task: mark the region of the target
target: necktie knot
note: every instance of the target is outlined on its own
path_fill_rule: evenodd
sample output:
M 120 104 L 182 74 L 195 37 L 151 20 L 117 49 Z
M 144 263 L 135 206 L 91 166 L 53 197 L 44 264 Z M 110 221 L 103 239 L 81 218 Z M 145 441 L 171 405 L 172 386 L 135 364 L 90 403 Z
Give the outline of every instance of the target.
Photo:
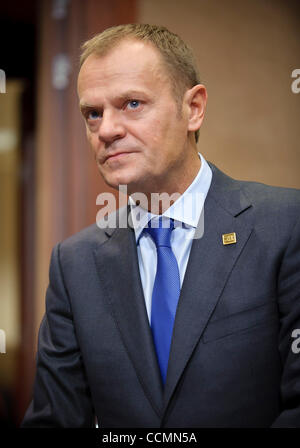
M 165 246 L 171 248 L 171 242 L 170 244 L 171 237 L 171 233 L 174 228 L 174 223 L 173 219 L 165 220 L 163 222 L 161 216 L 158 222 L 151 221 L 148 223 L 148 227 L 143 230 L 150 235 L 154 241 L 157 248 Z

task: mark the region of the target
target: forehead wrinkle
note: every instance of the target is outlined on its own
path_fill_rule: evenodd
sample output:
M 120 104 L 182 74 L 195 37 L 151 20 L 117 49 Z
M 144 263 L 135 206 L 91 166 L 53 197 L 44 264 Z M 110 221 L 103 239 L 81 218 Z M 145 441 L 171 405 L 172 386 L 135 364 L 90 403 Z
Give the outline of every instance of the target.
M 160 80 L 160 81 L 164 82 L 169 78 L 163 71 L 161 67 L 153 67 L 153 65 L 148 64 L 146 66 L 134 71 L 130 70 L 126 71 L 122 70 L 118 71 L 112 70 L 109 73 L 106 69 L 96 68 L 83 75 L 83 77 L 79 78 L 79 83 L 87 84 L 91 88 L 109 88 L 112 83 L 119 82 L 133 83 L 135 87 L 138 81 L 142 85 L 147 85 L 151 83 L 154 77 L 156 81 Z M 149 76 L 150 72 L 153 77 L 152 79 Z

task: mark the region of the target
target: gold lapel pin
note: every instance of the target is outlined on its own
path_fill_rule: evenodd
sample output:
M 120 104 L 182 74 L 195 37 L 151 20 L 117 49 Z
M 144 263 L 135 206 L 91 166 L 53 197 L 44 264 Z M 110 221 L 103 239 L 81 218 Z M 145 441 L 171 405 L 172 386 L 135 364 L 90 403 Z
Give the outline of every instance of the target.
M 223 245 L 234 244 L 237 242 L 236 235 L 236 233 L 234 232 L 232 233 L 224 234 L 222 235 Z

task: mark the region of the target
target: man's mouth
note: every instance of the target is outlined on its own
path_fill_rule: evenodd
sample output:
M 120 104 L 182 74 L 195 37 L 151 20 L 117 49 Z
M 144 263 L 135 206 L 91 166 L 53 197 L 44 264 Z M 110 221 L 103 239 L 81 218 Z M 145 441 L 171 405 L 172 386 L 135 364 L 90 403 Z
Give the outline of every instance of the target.
M 120 159 L 133 153 L 133 151 L 121 151 L 113 153 L 107 155 L 105 159 L 105 163 L 108 160 L 115 160 Z

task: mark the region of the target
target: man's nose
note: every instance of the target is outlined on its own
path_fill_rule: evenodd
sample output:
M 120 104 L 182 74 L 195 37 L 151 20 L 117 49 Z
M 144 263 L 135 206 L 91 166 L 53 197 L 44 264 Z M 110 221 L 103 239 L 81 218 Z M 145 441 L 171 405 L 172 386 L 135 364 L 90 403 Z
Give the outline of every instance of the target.
M 104 111 L 100 123 L 98 133 L 98 138 L 105 143 L 110 143 L 125 136 L 125 129 L 123 124 L 121 118 L 117 112 L 108 111 Z

